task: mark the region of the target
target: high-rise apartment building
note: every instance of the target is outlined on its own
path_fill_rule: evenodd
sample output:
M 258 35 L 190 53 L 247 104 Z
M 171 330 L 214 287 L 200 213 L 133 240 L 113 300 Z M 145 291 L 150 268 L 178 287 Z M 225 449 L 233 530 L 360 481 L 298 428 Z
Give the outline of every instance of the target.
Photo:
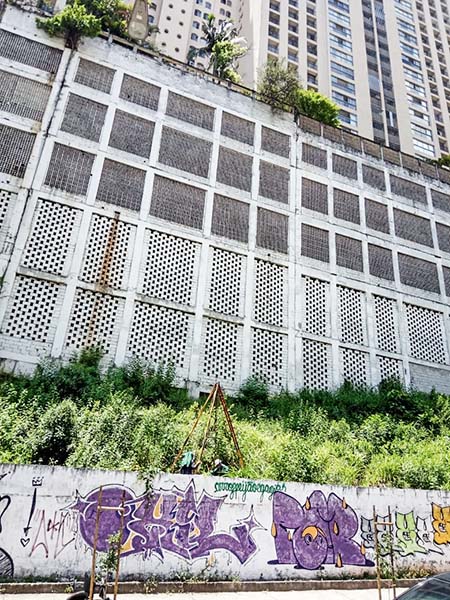
M 331 97 L 340 107 L 343 126 L 365 137 L 425 158 L 432 158 L 449 152 L 450 126 L 450 0 L 160 0 L 155 0 L 151 9 L 151 19 L 160 29 L 158 40 L 162 51 L 184 61 L 190 46 L 201 45 L 201 21 L 208 13 L 213 12 L 218 19 L 233 18 L 248 42 L 250 52 L 241 60 L 240 69 L 244 84 L 254 87 L 260 69 L 270 57 L 282 58 L 297 68 L 302 83 Z M 199 66 L 204 67 L 205 61 L 200 61 Z

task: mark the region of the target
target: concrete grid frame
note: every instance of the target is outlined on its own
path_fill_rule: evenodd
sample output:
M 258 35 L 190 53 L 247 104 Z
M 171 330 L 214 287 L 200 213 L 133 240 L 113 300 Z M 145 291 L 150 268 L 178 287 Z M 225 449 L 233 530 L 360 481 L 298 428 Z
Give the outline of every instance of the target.
M 8 6 L 0 32 L 0 75 L 16 87 L 41 85 L 42 111 L 31 115 L 26 93 L 0 98 L 1 267 L 5 271 L 0 307 L 0 355 L 6 368 L 31 369 L 44 355 L 66 358 L 87 345 L 102 344 L 107 360 L 120 364 L 134 355 L 153 361 L 174 361 L 179 382 L 187 382 L 192 391 L 205 390 L 217 379 L 232 392 L 251 374 L 264 376 L 272 388 L 334 387 L 346 380 L 374 386 L 382 378 L 396 376 L 420 388 L 449 391 L 450 187 L 446 172 L 358 137 L 304 119 L 297 129 L 289 115 L 273 114 L 269 107 L 237 93 L 106 41 L 89 40 L 74 54 L 35 30 L 33 17 Z

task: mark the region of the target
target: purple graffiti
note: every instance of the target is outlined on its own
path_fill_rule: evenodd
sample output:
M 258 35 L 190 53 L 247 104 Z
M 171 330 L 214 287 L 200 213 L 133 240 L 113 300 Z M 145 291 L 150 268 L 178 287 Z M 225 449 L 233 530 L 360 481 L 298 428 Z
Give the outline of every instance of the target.
M 121 518 L 120 509 L 124 497 L 124 525 L 122 539 L 122 556 L 142 554 L 144 558 L 150 558 L 153 553 L 163 561 L 165 551 L 170 552 L 189 561 L 201 557 L 207 557 L 212 550 L 226 550 L 236 556 L 241 563 L 245 563 L 256 551 L 257 547 L 251 534 L 254 529 L 261 528 L 254 518 L 253 509 L 247 517 L 231 527 L 230 533 L 215 533 L 218 514 L 225 498 L 215 498 L 203 492 L 198 499 L 193 480 L 183 491 L 175 487 L 168 491 L 162 490 L 136 497 L 132 490 L 119 486 L 104 486 L 102 494 L 97 549 L 104 552 L 108 550 L 108 537 L 119 531 Z M 80 532 L 85 542 L 93 548 L 99 488 L 84 497 L 80 497 L 69 507 L 73 510 L 78 511 Z
M 338 567 L 346 565 L 373 566 L 373 563 L 365 558 L 365 548 L 352 539 L 358 531 L 358 518 L 354 510 L 343 500 L 332 492 L 327 499 L 321 491 L 314 491 L 307 499 L 303 506 L 296 500 L 284 492 L 275 492 L 273 496 L 273 520 L 272 529 L 277 559 L 270 564 L 294 564 L 298 568 L 313 570 L 318 569 L 325 564 L 333 564 Z

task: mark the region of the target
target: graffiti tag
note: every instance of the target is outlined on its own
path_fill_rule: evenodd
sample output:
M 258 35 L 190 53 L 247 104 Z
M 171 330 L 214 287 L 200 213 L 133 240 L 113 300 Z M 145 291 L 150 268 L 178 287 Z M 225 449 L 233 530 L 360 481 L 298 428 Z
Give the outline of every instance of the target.
M 221 481 L 215 483 L 215 492 L 221 492 L 225 491 L 230 492 L 230 499 L 234 499 L 240 492 L 242 495 L 242 501 L 246 502 L 247 493 L 253 493 L 260 494 L 260 500 L 262 501 L 265 493 L 270 500 L 276 491 L 286 491 L 286 483 L 279 483 L 272 485 L 262 483 L 258 483 L 250 481 L 241 482 L 237 481 Z

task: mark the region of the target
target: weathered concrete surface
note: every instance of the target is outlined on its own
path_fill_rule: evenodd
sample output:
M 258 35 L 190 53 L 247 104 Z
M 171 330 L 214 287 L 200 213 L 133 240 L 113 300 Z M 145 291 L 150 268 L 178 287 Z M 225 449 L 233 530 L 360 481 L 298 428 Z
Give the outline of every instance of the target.
M 294 592 L 260 592 L 222 593 L 219 600 L 296 600 L 299 598 L 302 600 L 378 600 L 378 593 L 376 589 L 369 590 L 361 589 L 353 590 L 334 590 Z M 47 600 L 48 597 L 54 600 L 66 600 L 68 594 L 22 594 L 16 595 L 10 594 L 0 595 L 1 600 Z M 186 600 L 186 594 L 158 594 L 159 600 Z M 143 594 L 119 594 L 119 598 L 134 600 L 141 600 L 148 599 L 150 596 Z M 195 593 L 188 596 L 188 600 L 209 600 L 209 595 Z M 391 600 L 393 597 L 393 590 L 382 590 L 382 600 Z M 398 588 L 397 593 L 405 590 Z
M 318 579 L 364 579 L 374 574 L 374 546 L 373 509 L 375 505 L 378 522 L 384 522 L 391 510 L 393 525 L 382 526 L 378 534 L 380 553 L 387 557 L 392 544 L 397 566 L 446 570 L 450 556 L 450 492 L 339 487 L 287 482 L 257 481 L 184 475 L 160 474 L 153 481 L 153 493 L 146 492 L 136 473 L 70 469 L 61 467 L 0 465 L 0 576 L 20 579 L 26 577 L 64 581 L 81 578 L 90 571 L 97 510 L 100 506 L 97 550 L 101 553 L 108 550 L 108 538 L 120 529 L 120 507 L 124 506 L 121 571 L 123 580 L 189 581 L 193 592 L 216 588 L 217 583 L 193 583 L 193 580 L 227 581 L 228 588 L 237 592 L 245 581 L 248 589 L 260 590 L 268 579 L 284 589 L 293 584 L 289 580 L 310 580 L 309 587 L 324 585 Z M 163 591 L 178 591 L 177 583 Z M 337 588 L 341 581 L 329 584 Z

